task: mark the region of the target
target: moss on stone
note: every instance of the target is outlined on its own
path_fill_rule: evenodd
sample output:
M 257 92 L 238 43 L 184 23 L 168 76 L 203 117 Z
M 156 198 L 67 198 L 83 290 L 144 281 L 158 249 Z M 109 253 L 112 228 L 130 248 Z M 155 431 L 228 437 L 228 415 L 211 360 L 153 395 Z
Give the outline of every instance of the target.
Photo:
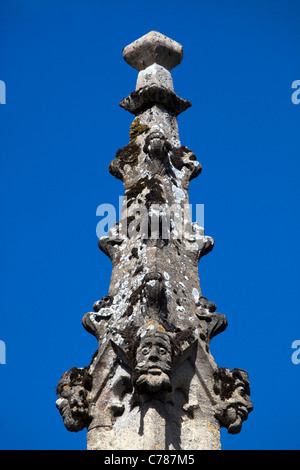
M 149 191 L 145 196 L 145 204 L 148 210 L 152 204 L 165 204 L 166 200 L 163 194 L 163 190 L 158 180 L 154 177 L 150 179 L 147 176 L 138 180 L 136 184 L 126 191 L 125 195 L 127 198 L 127 207 L 131 207 L 130 206 L 141 192 L 145 189 L 148 189 Z
M 124 167 L 127 163 L 132 167 L 138 163 L 138 157 L 141 149 L 139 145 L 134 142 L 131 142 L 120 149 L 116 152 L 116 158 L 110 163 L 109 168 L 109 172 L 114 176 L 119 179 L 123 181 L 123 173 Z
M 125 196 L 127 197 L 127 207 L 131 207 L 130 206 L 141 192 L 147 187 L 147 182 L 148 178 L 146 177 L 139 179 L 132 187 L 125 192 Z
M 153 178 L 151 179 L 150 179 L 147 185 L 147 187 L 150 191 L 148 192 L 146 196 L 146 206 L 148 210 L 152 204 L 164 204 L 166 203 L 166 199 L 163 195 L 163 190 L 161 186 L 158 181 L 154 178 Z
M 197 160 L 195 154 L 190 151 L 186 146 L 182 146 L 178 148 L 176 147 L 172 147 L 171 154 L 171 161 L 173 165 L 176 169 L 181 170 L 183 166 L 187 165 L 186 164 L 183 159 L 185 153 L 190 153 L 189 158 L 189 160 L 193 161 Z
M 143 134 L 141 133 L 147 132 L 150 128 L 146 125 L 141 123 L 139 118 L 138 117 L 134 119 L 130 127 L 129 138 L 130 136 L 130 141 L 134 141 L 137 137 L 137 136 Z
M 133 142 L 130 142 L 130 143 L 126 145 L 122 148 L 117 151 L 116 154 L 116 158 L 118 159 L 125 164 L 127 163 L 131 164 L 135 164 L 137 162 L 138 156 L 140 152 L 140 146 Z

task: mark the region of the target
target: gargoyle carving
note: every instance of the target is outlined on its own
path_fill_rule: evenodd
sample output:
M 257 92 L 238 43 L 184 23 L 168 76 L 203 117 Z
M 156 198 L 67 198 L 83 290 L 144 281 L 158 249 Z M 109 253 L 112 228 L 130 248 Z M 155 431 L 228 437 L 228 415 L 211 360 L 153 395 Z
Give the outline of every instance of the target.
M 67 430 L 76 432 L 81 430 L 88 426 L 90 422 L 89 410 L 88 393 L 92 387 L 92 378 L 89 372 L 89 367 L 81 369 L 75 367 L 63 374 L 57 386 L 56 390 L 58 398 L 56 402 L 56 405 L 62 417 Z
M 221 400 L 217 408 L 216 417 L 222 426 L 227 428 L 229 433 L 236 434 L 240 432 L 242 427 L 242 423 L 248 418 L 248 414 L 254 409 L 250 397 L 250 393 L 249 378 L 247 372 L 237 368 L 230 370 L 226 368 L 219 368 L 217 373 L 215 375 L 215 385 L 214 390 Z
M 164 392 L 170 392 L 172 389 L 172 369 L 177 357 L 181 355 L 182 351 L 182 347 L 185 342 L 188 346 L 194 340 L 193 331 L 189 329 L 175 333 L 166 332 L 160 325 L 156 325 L 156 328 L 148 331 L 140 337 L 138 341 L 134 346 L 134 350 L 131 354 L 133 358 L 133 386 L 138 394 Z
M 165 391 L 171 391 L 171 383 L 172 349 L 170 338 L 167 334 L 159 331 L 147 333 L 141 340 L 136 352 L 136 363 L 134 371 L 134 385 L 136 390 L 140 393 L 148 392 L 149 393 L 153 393 Z
M 156 158 L 162 161 L 166 158 L 171 148 L 171 144 L 167 141 L 165 137 L 162 133 L 158 131 L 151 132 L 146 138 L 143 149 L 144 153 L 148 154 L 152 160 L 156 159 Z

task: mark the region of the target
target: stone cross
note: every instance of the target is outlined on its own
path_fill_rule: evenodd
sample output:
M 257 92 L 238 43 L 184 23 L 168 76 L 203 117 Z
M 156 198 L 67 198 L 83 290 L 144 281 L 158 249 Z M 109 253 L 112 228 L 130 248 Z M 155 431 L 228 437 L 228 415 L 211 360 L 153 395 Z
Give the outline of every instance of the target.
M 99 347 L 90 364 L 84 368 L 73 368 L 63 375 L 57 387 L 57 406 L 69 431 L 77 431 L 87 428 L 87 448 L 98 450 L 175 450 L 220 449 L 220 426 L 226 427 L 230 433 L 238 433 L 252 408 L 248 375 L 244 370 L 221 368 L 217 366 L 210 352 L 210 340 L 227 327 L 226 317 L 216 311 L 216 305 L 201 294 L 198 270 L 199 259 L 213 249 L 214 240 L 204 234 L 204 229 L 191 220 L 188 192 L 190 181 L 201 173 L 201 165 L 192 151 L 180 143 L 176 116 L 192 105 L 175 94 L 170 70 L 181 63 L 183 56 L 183 46 L 158 32 L 152 31 L 123 49 L 123 56 L 126 62 L 139 71 L 136 88 L 128 97 L 121 100 L 120 106 L 135 116 L 130 128 L 130 141 L 118 151 L 109 166 L 110 174 L 123 181 L 125 193 L 120 221 L 111 228 L 108 235 L 99 239 L 99 247 L 112 261 L 112 275 L 108 294 L 93 304 L 93 311 L 84 315 L 82 322 L 85 329 L 97 338 Z

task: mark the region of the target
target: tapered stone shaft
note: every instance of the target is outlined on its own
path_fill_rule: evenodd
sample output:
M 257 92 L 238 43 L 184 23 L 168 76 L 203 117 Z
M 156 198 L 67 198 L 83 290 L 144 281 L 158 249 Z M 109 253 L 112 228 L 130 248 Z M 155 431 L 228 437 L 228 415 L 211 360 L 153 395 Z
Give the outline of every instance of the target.
M 88 312 L 83 318 L 83 326 L 97 338 L 99 347 L 90 365 L 82 369 L 74 368 L 64 374 L 57 387 L 58 399 L 57 404 L 68 430 L 75 431 L 88 427 L 87 449 L 110 450 L 173 450 L 220 449 L 220 427 L 225 425 L 231 433 L 239 432 L 252 407 L 247 373 L 240 369 L 218 368 L 210 352 L 210 340 L 227 327 L 226 316 L 216 312 L 216 305 L 201 294 L 198 267 L 199 259 L 212 250 L 215 241 L 204 233 L 204 228 L 192 222 L 188 194 L 190 181 L 199 175 L 202 167 L 191 150 L 181 145 L 178 132 L 177 115 L 191 106 L 190 102 L 179 97 L 175 93 L 170 70 L 181 63 L 183 56 L 183 46 L 158 32 L 152 31 L 123 49 L 123 56 L 127 63 L 139 71 L 135 91 L 121 101 L 120 106 L 135 116 L 130 129 L 130 141 L 118 152 L 108 168 L 111 174 L 124 183 L 124 197 L 121 218 L 110 230 L 108 235 L 99 238 L 99 247 L 112 261 L 112 273 L 108 295 L 93 304 L 94 312 Z

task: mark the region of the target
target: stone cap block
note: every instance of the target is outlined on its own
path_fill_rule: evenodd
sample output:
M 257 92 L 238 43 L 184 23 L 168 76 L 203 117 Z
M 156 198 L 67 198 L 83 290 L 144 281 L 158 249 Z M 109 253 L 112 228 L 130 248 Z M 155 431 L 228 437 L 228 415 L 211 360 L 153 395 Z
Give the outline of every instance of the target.
M 172 69 L 181 63 L 183 56 L 183 47 L 175 41 L 156 31 L 151 31 L 123 49 L 123 57 L 126 62 L 134 68 L 140 71 L 155 63 L 160 65 L 169 70 Z

